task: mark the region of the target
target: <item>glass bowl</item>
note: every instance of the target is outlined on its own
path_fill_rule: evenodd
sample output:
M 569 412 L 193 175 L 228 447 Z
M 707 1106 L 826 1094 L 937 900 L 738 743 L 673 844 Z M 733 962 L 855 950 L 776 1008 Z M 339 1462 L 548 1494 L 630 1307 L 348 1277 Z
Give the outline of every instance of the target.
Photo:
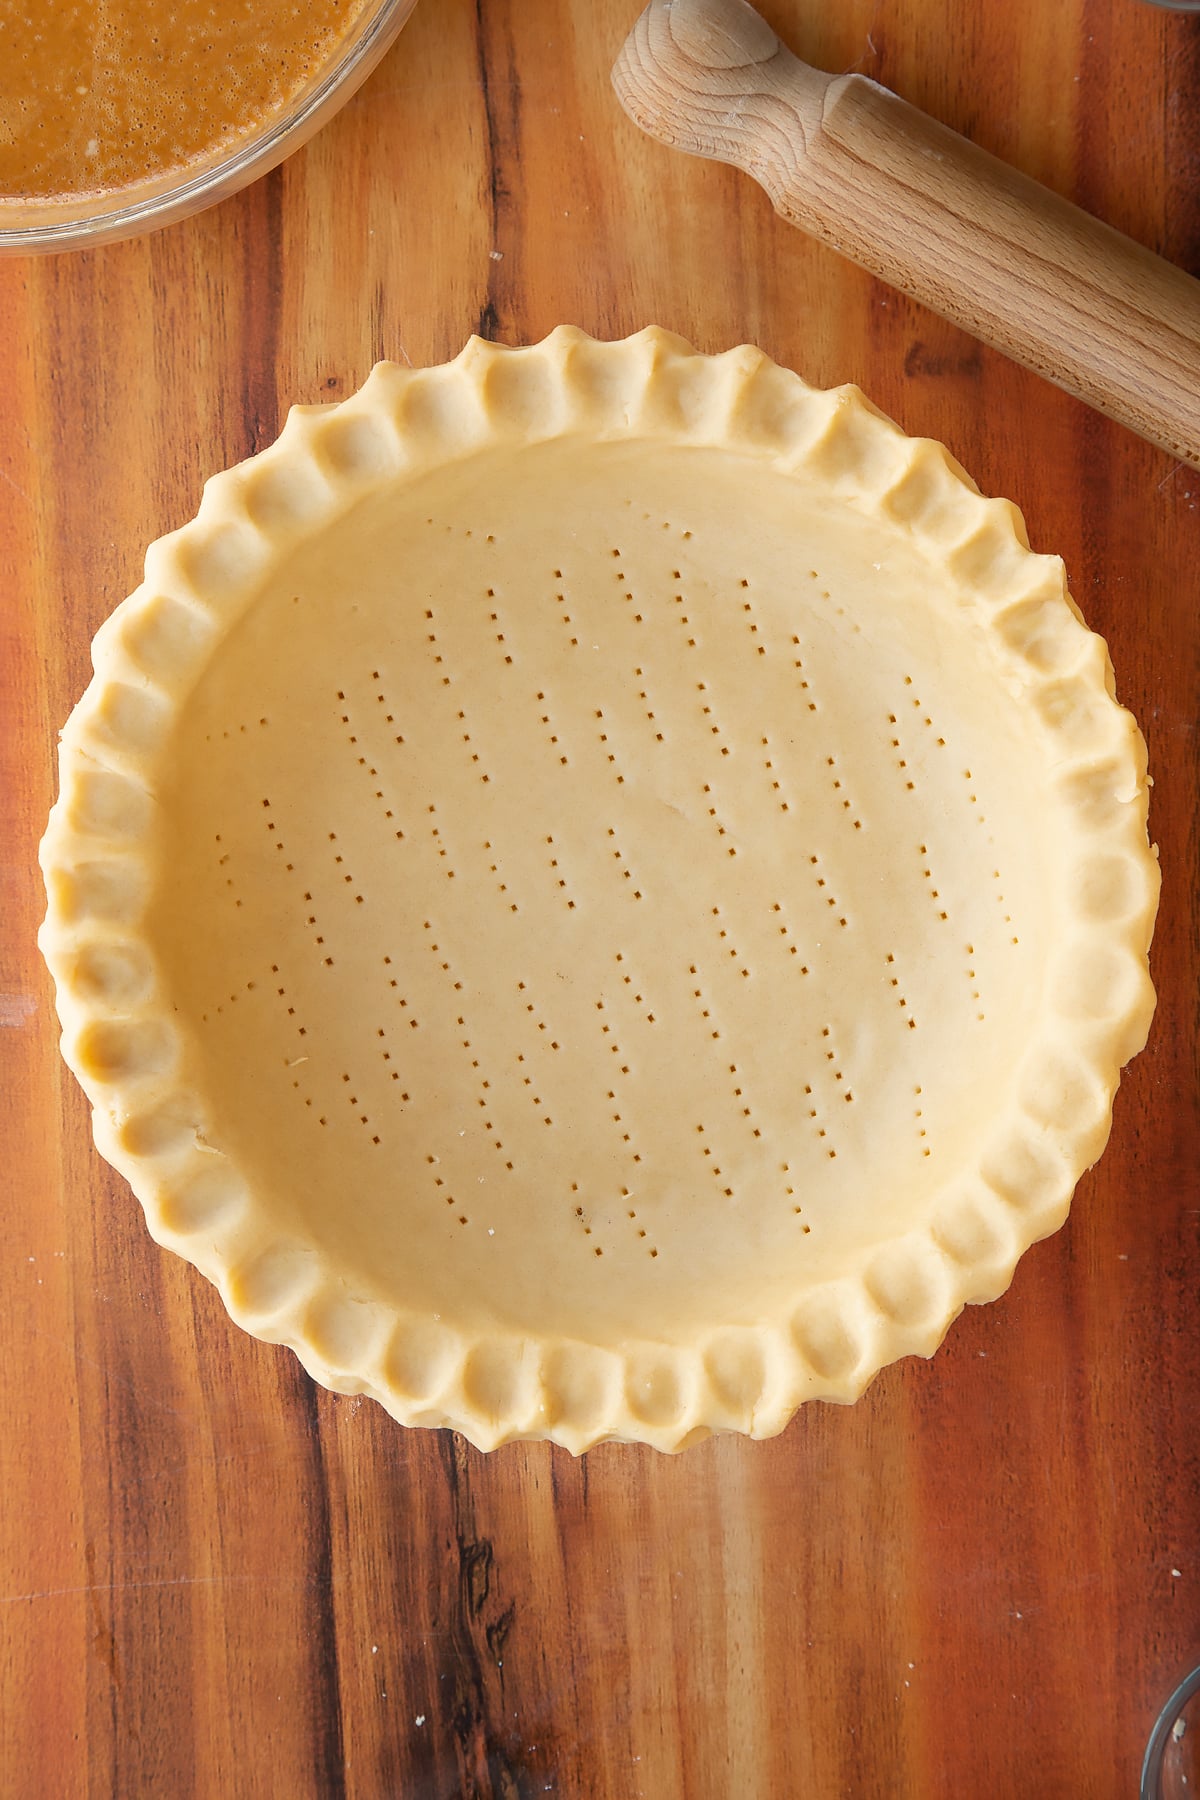
M 1162 1710 L 1152 1732 L 1145 1752 L 1140 1789 L 1141 1800 L 1184 1800 L 1200 1791 L 1200 1666 L 1196 1666 L 1179 1684 Z
M 174 170 L 163 171 L 120 189 L 74 196 L 23 198 L 0 195 L 0 253 L 28 253 L 90 247 L 156 229 L 217 203 L 271 169 L 309 138 L 346 102 L 388 49 L 415 7 L 416 0 L 379 0 L 367 7 L 298 94 L 254 131 Z

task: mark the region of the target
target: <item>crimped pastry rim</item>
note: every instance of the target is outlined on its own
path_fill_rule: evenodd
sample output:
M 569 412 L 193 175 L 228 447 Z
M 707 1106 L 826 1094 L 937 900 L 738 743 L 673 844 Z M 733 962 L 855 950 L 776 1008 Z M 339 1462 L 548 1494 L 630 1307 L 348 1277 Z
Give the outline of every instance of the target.
M 577 1453 L 604 1439 L 636 1440 L 673 1452 L 717 1430 L 773 1436 L 806 1398 L 853 1401 L 882 1366 L 906 1354 L 932 1355 L 961 1306 L 1003 1293 L 1022 1252 L 1063 1223 L 1076 1182 L 1105 1147 L 1120 1068 L 1144 1043 L 1155 1003 L 1146 961 L 1158 896 L 1158 865 L 1147 841 L 1145 747 L 1133 717 L 1116 703 L 1106 647 L 1079 619 L 1059 559 L 1031 553 L 1017 508 L 982 496 L 939 443 L 908 438 L 852 387 L 819 392 L 748 345 L 711 358 L 656 327 L 611 344 L 562 326 L 538 345 L 511 351 L 473 338 L 454 362 L 424 371 L 380 363 L 359 392 L 338 405 L 293 409 L 275 445 L 207 482 L 197 518 L 149 548 L 144 581 L 99 630 L 93 648 L 95 676 L 61 734 L 60 791 L 39 852 L 49 899 L 39 943 L 55 982 L 64 1056 L 91 1102 L 96 1146 L 134 1188 L 156 1241 L 182 1255 L 217 1285 L 232 1317 L 258 1338 L 290 1345 L 313 1378 L 340 1392 L 371 1394 L 404 1424 L 455 1427 L 482 1449 L 516 1439 L 547 1438 Z M 994 1125 L 976 1167 L 930 1224 L 885 1242 L 863 1270 L 809 1291 L 788 1317 L 757 1327 L 717 1328 L 685 1349 L 647 1340 L 610 1348 L 532 1334 L 473 1336 L 354 1293 L 314 1246 L 269 1227 L 232 1160 L 200 1141 L 175 1073 L 177 1039 L 140 933 L 138 862 L 145 796 L 171 722 L 216 646 L 252 598 L 270 557 L 317 533 L 365 493 L 499 443 L 540 442 L 566 433 L 738 447 L 904 525 L 928 557 L 946 562 L 979 618 L 1027 668 L 1030 705 L 1053 750 L 1058 794 L 1077 833 L 1080 897 L 1065 923 L 1058 964 L 1106 969 L 1117 1000 L 1079 1014 L 1065 1001 L 1049 1011 L 1028 1051 L 1018 1107 Z M 1124 905 L 1116 918 L 1089 904 L 1087 869 L 1122 865 Z M 298 471 L 306 505 L 288 511 Z

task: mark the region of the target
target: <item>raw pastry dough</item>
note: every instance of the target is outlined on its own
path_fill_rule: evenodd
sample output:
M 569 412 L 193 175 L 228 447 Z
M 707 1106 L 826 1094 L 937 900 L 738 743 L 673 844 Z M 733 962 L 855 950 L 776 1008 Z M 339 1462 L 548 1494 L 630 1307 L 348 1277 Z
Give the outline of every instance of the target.
M 51 904 L 42 942 L 57 984 L 66 1055 L 93 1103 L 99 1148 L 134 1184 L 154 1234 L 216 1280 L 234 1317 L 257 1335 L 290 1344 L 322 1383 L 375 1396 L 404 1423 L 454 1425 L 480 1445 L 546 1435 L 576 1451 L 614 1435 L 675 1449 L 719 1428 L 771 1435 L 807 1396 L 852 1400 L 886 1361 L 935 1349 L 961 1304 L 1001 1293 L 1023 1248 L 1062 1223 L 1075 1181 L 1105 1144 L 1119 1067 L 1144 1041 L 1154 1001 L 1145 965 L 1158 882 L 1147 840 L 1144 748 L 1132 718 L 1113 701 L 1106 647 L 1079 622 L 1058 559 L 1030 554 L 1016 509 L 981 497 L 940 445 L 908 439 L 850 387 L 821 394 L 749 347 L 708 359 L 656 329 L 614 345 L 565 329 L 525 351 L 472 342 L 453 365 L 420 373 L 382 364 L 344 405 L 296 410 L 272 450 L 210 482 L 197 520 L 150 549 L 145 581 L 96 638 L 96 677 L 63 733 L 61 793 L 42 849 Z

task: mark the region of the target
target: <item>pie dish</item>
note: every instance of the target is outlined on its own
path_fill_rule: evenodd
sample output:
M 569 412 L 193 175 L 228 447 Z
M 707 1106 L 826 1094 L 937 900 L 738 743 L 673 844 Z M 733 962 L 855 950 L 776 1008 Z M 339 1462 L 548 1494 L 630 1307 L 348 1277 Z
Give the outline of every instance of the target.
M 1141 734 L 1114 698 L 1108 654 L 1069 599 L 1060 560 L 1031 552 L 1016 508 L 982 496 L 940 444 L 908 438 L 851 387 L 821 393 L 749 346 L 709 358 L 656 328 L 611 344 L 567 328 L 517 351 L 474 340 L 446 367 L 417 371 L 385 364 L 344 404 L 295 409 L 273 448 L 208 482 L 196 520 L 150 547 L 143 583 L 97 634 L 92 682 L 61 736 L 61 788 L 41 850 L 50 906 L 40 940 L 56 984 L 65 1055 L 92 1103 L 97 1147 L 133 1185 L 154 1235 L 216 1282 L 232 1317 L 258 1337 L 290 1345 L 320 1383 L 376 1398 L 404 1424 L 456 1427 L 478 1446 L 547 1437 L 575 1451 L 614 1437 L 674 1451 L 720 1429 L 771 1436 L 806 1398 L 852 1401 L 886 1362 L 935 1350 L 962 1305 L 1001 1294 L 1023 1249 L 1062 1224 L 1077 1179 L 1104 1148 L 1120 1067 L 1144 1042 L 1154 1004 L 1146 960 L 1157 896 Z

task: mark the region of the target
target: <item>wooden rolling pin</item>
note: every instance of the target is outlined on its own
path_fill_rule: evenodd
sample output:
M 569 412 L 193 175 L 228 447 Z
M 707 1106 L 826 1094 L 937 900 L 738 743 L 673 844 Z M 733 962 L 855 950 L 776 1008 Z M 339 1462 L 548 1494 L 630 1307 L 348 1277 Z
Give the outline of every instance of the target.
M 651 0 L 623 47 L 612 77 L 621 104 L 641 129 L 682 151 L 740 166 L 762 184 L 780 214 L 889 283 L 1189 464 L 1200 467 L 1200 282 L 858 74 L 831 76 L 799 62 L 745 0 Z

